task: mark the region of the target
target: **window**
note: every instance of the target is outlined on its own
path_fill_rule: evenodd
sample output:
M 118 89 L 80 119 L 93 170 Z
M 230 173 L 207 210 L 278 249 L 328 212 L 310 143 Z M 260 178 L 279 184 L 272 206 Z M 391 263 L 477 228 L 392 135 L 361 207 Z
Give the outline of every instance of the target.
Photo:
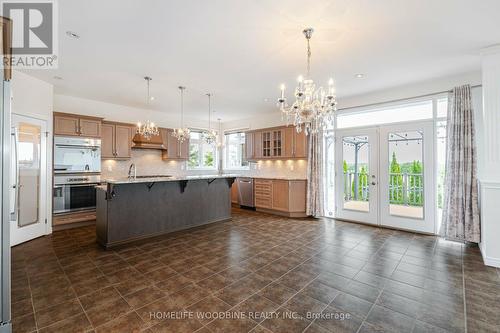
M 246 159 L 245 136 L 245 132 L 239 132 L 235 133 L 225 134 L 224 163 L 224 169 L 233 170 L 249 169 L 249 163 Z
M 196 169 L 217 170 L 217 145 L 210 145 L 206 143 L 202 140 L 202 131 L 197 131 L 193 130 L 190 134 L 189 153 L 188 165 L 188 169 Z
M 432 119 L 433 115 L 433 108 L 432 99 L 420 102 L 415 102 L 384 107 L 376 109 L 357 112 L 351 112 L 339 113 L 337 116 L 337 128 L 346 128 L 378 125 L 398 122 L 402 122 L 428 119 Z

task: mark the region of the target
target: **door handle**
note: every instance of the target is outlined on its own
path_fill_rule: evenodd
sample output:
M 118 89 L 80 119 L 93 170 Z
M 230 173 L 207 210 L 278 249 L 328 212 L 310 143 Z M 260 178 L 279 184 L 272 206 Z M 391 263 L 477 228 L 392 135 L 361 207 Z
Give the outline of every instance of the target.
M 371 184 L 372 185 L 376 185 L 376 182 L 373 181 Z

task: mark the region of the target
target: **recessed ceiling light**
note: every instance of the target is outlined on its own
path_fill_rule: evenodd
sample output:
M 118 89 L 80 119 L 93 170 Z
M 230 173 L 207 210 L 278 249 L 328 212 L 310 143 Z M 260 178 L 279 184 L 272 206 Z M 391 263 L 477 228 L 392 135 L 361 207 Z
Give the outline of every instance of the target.
M 54 76 L 53 78 L 56 80 L 62 80 L 64 79 L 60 76 Z
M 268 98 L 264 98 L 263 100 L 264 102 L 268 102 L 270 100 Z
M 66 35 L 71 38 L 75 39 L 79 39 L 80 37 L 81 36 L 76 33 L 72 31 L 66 31 Z
M 359 74 L 355 74 L 355 78 L 364 78 L 365 76 L 365 74 L 361 73 L 357 73 Z

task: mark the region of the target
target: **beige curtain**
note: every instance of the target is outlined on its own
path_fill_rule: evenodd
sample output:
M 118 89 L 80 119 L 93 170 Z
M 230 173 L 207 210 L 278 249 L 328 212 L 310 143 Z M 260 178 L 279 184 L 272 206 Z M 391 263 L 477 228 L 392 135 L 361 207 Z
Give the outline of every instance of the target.
M 478 243 L 480 239 L 480 227 L 476 162 L 477 164 L 476 149 L 474 135 L 474 120 L 470 87 L 469 85 L 454 88 L 449 100 L 447 127 L 447 147 L 444 204 L 442 222 L 440 234 L 448 239 Z
M 324 163 L 323 130 L 318 130 L 318 133 L 310 133 L 308 139 L 309 143 L 308 148 L 307 181 L 307 194 L 306 213 L 311 216 L 318 217 L 324 216 Z

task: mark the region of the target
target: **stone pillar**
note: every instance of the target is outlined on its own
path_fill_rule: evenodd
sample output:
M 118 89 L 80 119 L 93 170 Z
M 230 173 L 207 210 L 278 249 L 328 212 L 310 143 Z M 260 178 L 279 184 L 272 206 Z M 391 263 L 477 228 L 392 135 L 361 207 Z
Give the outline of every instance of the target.
M 500 44 L 483 49 L 481 53 L 482 63 L 482 86 L 483 98 L 482 129 L 481 133 L 476 134 L 483 137 L 476 141 L 484 145 L 480 151 L 484 156 L 480 157 L 484 162 L 484 167 L 478 176 L 480 185 L 481 225 L 481 242 L 480 247 L 486 265 L 500 267 Z

